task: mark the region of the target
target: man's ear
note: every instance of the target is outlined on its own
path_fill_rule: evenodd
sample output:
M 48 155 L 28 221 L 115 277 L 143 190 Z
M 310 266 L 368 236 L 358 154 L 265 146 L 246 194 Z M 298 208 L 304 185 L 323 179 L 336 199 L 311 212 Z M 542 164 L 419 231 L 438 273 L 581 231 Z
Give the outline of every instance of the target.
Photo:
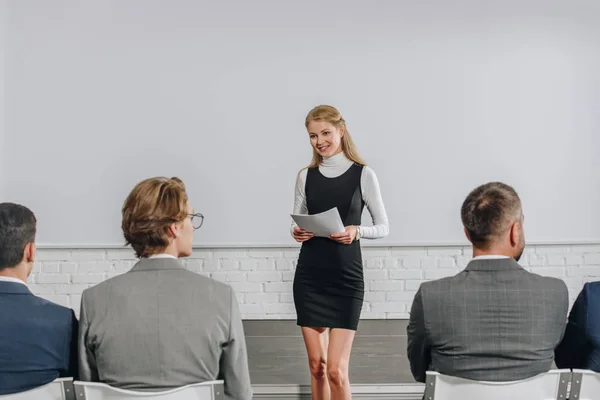
M 470 236 L 467 229 L 465 228 L 467 227 L 462 228 L 464 229 L 464 232 L 468 240 L 468 241 L 472 243 Z
M 169 232 L 173 238 L 177 238 L 179 235 L 180 228 L 178 224 L 176 223 L 174 223 L 169 226 Z
M 521 243 L 520 241 L 522 233 L 521 231 L 521 227 L 519 222 L 514 222 L 511 226 L 509 234 L 510 238 L 511 246 L 513 247 L 517 246 Z
M 28 263 L 32 263 L 35 262 L 36 254 L 36 248 L 35 243 L 31 242 L 26 245 L 24 251 L 24 255 L 23 260 Z

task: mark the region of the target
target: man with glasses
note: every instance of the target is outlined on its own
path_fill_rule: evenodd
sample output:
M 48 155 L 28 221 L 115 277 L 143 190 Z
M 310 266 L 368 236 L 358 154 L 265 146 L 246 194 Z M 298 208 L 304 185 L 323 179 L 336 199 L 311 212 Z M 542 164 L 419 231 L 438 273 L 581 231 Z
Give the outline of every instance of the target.
M 127 273 L 108 280 L 83 292 L 81 304 L 79 350 L 81 380 L 98 381 L 120 388 L 136 390 L 163 390 L 200 382 L 224 379 L 226 399 L 247 400 L 252 399 L 244 334 L 236 296 L 230 286 L 187 270 L 178 258 L 191 256 L 193 234 L 203 223 L 203 214 L 195 213 L 189 203 L 184 185 L 179 179 L 158 177 L 142 181 L 133 190 L 125 201 L 122 211 L 122 228 L 126 243 L 132 247 L 140 261 Z

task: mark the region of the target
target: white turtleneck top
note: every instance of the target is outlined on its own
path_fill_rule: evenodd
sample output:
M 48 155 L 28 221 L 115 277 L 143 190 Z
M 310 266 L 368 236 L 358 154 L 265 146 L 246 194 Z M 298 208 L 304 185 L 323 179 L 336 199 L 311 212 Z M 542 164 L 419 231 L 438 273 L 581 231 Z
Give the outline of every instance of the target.
M 372 218 L 373 226 L 360 226 L 360 238 L 371 239 L 381 238 L 387 236 L 389 232 L 389 224 L 387 214 L 383 203 L 378 180 L 373 170 L 366 166 L 362 169 L 361 184 L 362 198 Z M 345 157 L 344 153 L 342 152 L 328 158 L 324 158 L 319 167 L 319 171 L 327 178 L 334 178 L 340 176 L 344 173 L 353 165 L 352 161 Z M 296 182 L 295 191 L 294 214 L 308 214 L 305 190 L 307 169 L 303 169 L 298 175 Z M 292 233 L 296 225 L 293 221 L 291 229 Z

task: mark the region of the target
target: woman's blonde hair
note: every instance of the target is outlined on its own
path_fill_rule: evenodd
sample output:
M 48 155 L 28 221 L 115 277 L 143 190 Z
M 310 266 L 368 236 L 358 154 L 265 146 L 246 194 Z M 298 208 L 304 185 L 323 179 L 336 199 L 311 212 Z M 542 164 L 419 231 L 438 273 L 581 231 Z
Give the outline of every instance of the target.
M 162 251 L 168 246 L 170 241 L 169 228 L 171 224 L 183 221 L 188 215 L 187 207 L 188 197 L 183 183 L 179 178 L 154 177 L 142 181 L 135 186 L 125 201 L 122 210 L 122 228 L 126 243 L 132 246 L 138 258 L 145 258 Z
M 335 107 L 328 105 L 319 105 L 311 110 L 306 117 L 305 122 L 305 127 L 308 128 L 309 123 L 312 121 L 324 121 L 333 125 L 337 128 L 343 127 L 344 131 L 341 142 L 343 152 L 348 159 L 360 165 L 367 165 L 358 154 L 356 147 L 349 132 L 344 119 L 339 111 Z M 319 167 L 323 159 L 313 147 L 313 156 L 309 168 Z

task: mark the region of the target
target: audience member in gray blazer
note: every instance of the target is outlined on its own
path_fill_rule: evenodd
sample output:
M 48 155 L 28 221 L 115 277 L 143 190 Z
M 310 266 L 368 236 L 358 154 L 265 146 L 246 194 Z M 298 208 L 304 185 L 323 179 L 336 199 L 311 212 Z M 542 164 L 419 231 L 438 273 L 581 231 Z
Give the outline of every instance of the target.
M 462 272 L 455 276 L 423 283 L 414 297 L 408 328 L 408 356 L 413 375 L 417 381 L 424 382 L 427 370 L 474 380 L 497 381 L 520 380 L 548 371 L 552 365 L 555 347 L 560 343 L 564 331 L 568 308 L 568 293 L 564 281 L 555 278 L 543 277 L 525 270 L 517 263 L 525 247 L 521 201 L 513 188 L 501 183 L 489 183 L 473 190 L 463 204 L 461 212 L 466 235 L 473 245 L 473 259 Z
M 139 183 L 124 203 L 122 227 L 127 243 L 131 245 L 140 259 L 129 272 L 106 281 L 84 291 L 81 303 L 79 349 L 81 380 L 103 382 L 115 387 L 137 390 L 163 390 L 194 383 L 219 379 L 224 379 L 226 399 L 244 400 L 252 398 L 244 333 L 236 297 L 230 286 L 186 270 L 178 258 L 191 255 L 193 231 L 201 226 L 202 214 L 195 214 L 188 202 L 183 183 L 176 178 L 152 178 Z

